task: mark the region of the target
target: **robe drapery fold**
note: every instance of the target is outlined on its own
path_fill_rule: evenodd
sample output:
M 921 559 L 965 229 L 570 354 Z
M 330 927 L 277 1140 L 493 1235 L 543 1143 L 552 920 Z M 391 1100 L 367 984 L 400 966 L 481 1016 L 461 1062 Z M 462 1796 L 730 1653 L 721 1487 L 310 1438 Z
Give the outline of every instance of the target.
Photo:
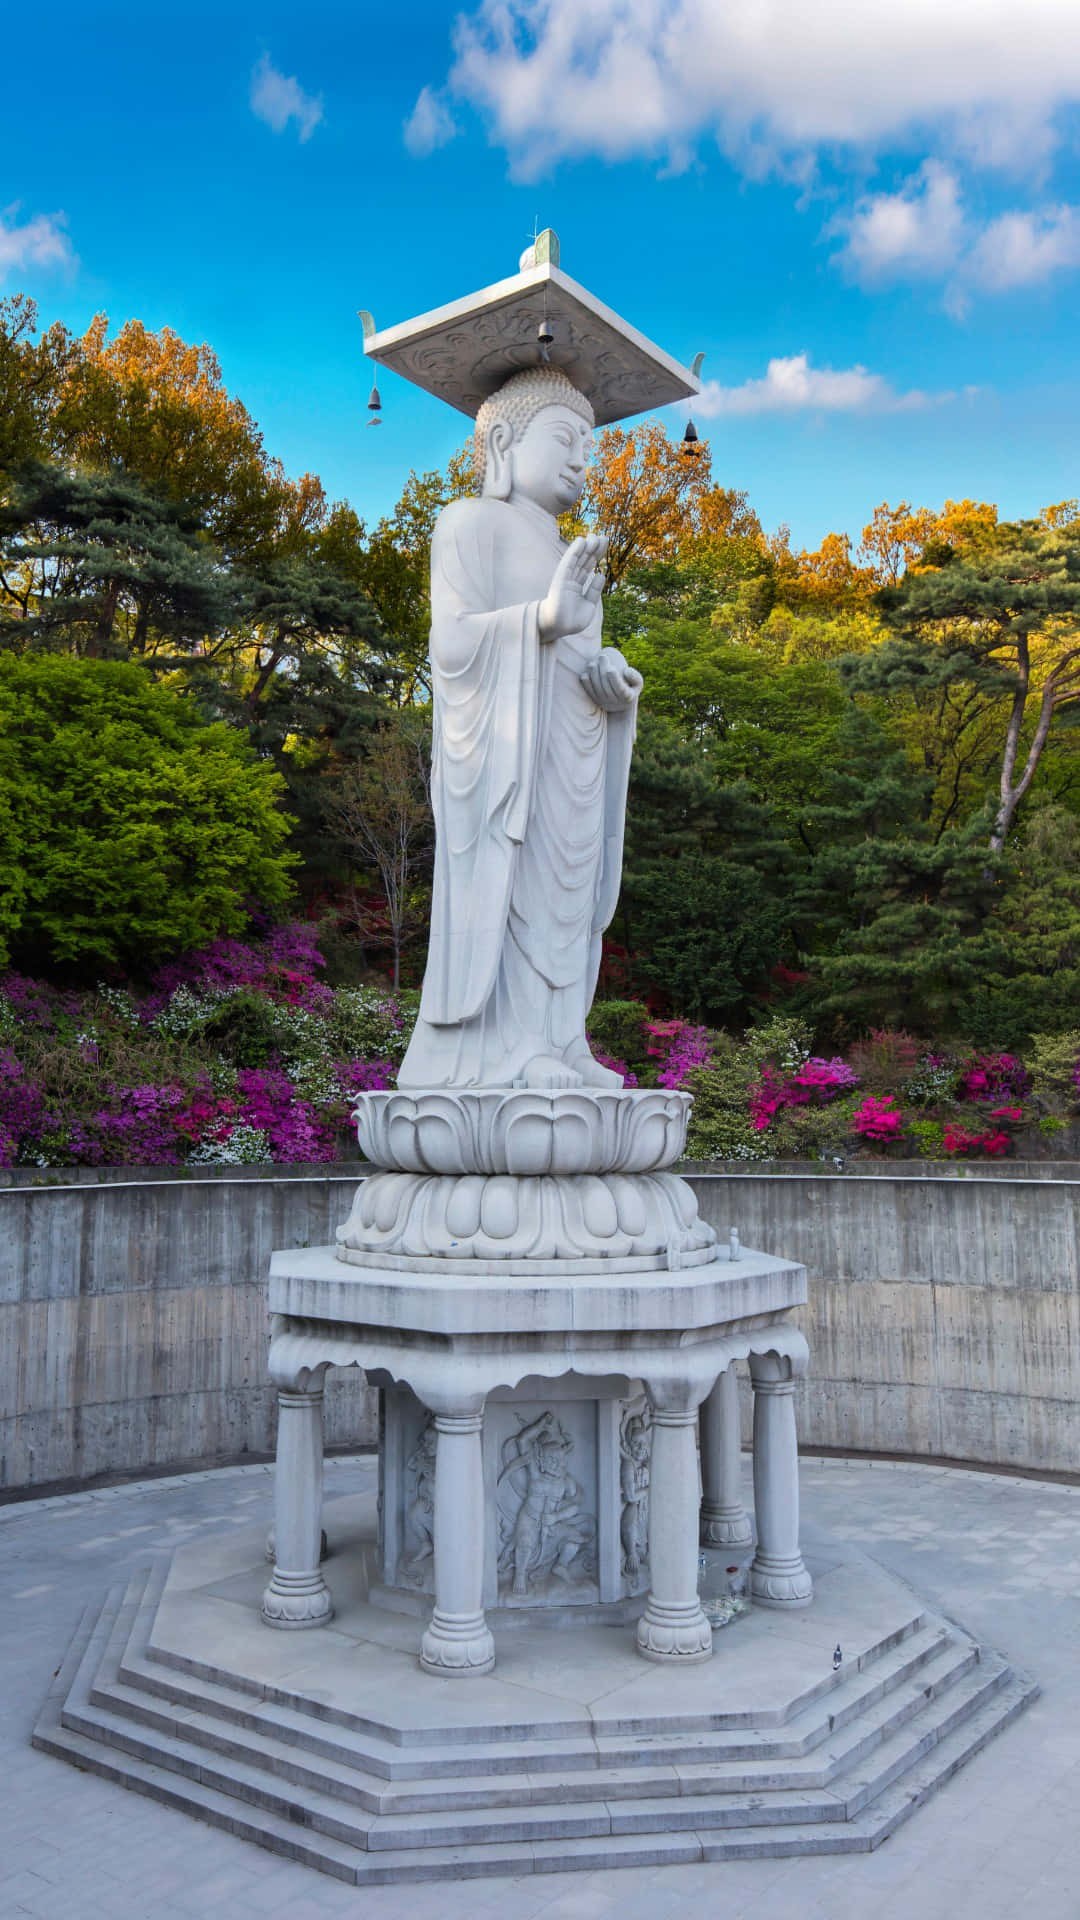
M 585 1050 L 584 1019 L 596 985 L 602 932 L 614 913 L 620 887 L 625 803 L 635 716 L 633 707 L 610 715 L 599 707 L 580 679 L 602 645 L 600 609 L 586 632 L 545 644 L 539 638 L 538 610 L 564 548 L 551 517 L 513 503 L 482 499 L 455 502 L 440 515 L 433 541 L 431 655 L 434 715 L 432 795 L 436 842 L 430 941 L 419 1020 L 398 1080 L 405 1086 L 508 1085 L 540 1053 L 571 1061 Z

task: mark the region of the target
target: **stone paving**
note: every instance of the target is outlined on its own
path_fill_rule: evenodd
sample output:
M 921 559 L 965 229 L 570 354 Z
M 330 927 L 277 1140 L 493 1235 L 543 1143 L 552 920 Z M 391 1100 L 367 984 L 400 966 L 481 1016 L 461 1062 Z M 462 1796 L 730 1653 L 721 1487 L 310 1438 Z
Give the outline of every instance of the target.
M 34 1915 L 40 1920 L 165 1920 L 165 1916 L 286 1916 L 291 1920 L 350 1914 L 368 1920 L 532 1920 L 666 1920 L 693 1913 L 739 1920 L 992 1920 L 1032 1912 L 1040 1920 L 1080 1920 L 1080 1487 L 902 1464 L 805 1460 L 801 1476 L 805 1514 L 817 1527 L 853 1541 L 1040 1681 L 1044 1692 L 1037 1704 L 872 1856 L 722 1864 L 366 1889 L 349 1888 L 32 1751 L 29 1732 L 84 1604 L 148 1558 L 198 1534 L 211 1536 L 271 1514 L 271 1469 L 233 1469 L 0 1507 L 0 1917 Z M 327 1496 L 371 1485 L 374 1463 L 360 1457 L 327 1463 Z

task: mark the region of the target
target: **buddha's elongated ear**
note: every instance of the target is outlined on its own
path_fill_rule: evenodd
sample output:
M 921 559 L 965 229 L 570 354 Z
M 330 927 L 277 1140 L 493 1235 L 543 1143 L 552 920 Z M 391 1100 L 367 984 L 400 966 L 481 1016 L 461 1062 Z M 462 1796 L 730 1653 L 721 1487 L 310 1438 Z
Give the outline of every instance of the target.
M 489 428 L 486 439 L 483 496 L 506 500 L 511 494 L 512 476 L 510 452 L 514 439 L 513 429 L 507 421 L 496 420 Z

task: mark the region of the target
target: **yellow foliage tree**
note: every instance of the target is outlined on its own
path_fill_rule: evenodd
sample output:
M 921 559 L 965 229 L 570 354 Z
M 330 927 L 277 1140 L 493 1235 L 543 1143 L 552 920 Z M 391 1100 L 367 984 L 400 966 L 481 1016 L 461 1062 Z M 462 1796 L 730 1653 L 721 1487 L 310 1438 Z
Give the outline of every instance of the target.
M 155 333 L 138 320 L 129 320 L 111 340 L 107 315 L 98 314 L 78 341 L 53 421 L 53 443 L 69 458 L 92 468 L 118 463 L 154 491 L 189 506 L 230 553 L 246 557 L 271 544 L 290 511 L 281 467 L 265 458 L 261 433 L 245 407 L 225 390 L 219 363 L 209 346 L 187 344 L 168 326 Z
M 599 433 L 572 533 L 586 524 L 607 537 L 606 586 L 616 585 L 633 566 L 672 558 L 688 537 L 699 531 L 701 510 L 707 496 L 714 496 L 706 509 L 717 525 L 736 514 L 734 502 L 746 499 L 712 486 L 709 444 L 699 440 L 695 454 L 685 453 L 658 422 L 648 421 L 635 428 L 609 427 Z
M 913 508 L 906 500 L 893 507 L 884 502 L 876 508 L 869 524 L 864 527 L 859 552 L 876 586 L 895 586 L 909 570 L 916 569 L 926 549 L 936 543 L 946 543 L 965 556 L 984 550 L 994 537 L 998 518 L 996 506 L 966 498 L 959 501 L 946 500 L 940 512 L 926 507 Z

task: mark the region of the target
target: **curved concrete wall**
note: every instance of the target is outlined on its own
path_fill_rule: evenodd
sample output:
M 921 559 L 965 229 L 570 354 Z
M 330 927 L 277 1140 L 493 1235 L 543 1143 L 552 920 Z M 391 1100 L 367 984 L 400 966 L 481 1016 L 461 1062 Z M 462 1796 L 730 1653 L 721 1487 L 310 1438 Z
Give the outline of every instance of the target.
M 811 1344 L 811 1374 L 799 1410 L 803 1445 L 906 1453 L 1080 1473 L 1080 1183 L 1048 1174 L 986 1169 L 978 1178 L 885 1166 L 870 1174 L 791 1170 L 696 1172 L 692 1177 L 703 1213 L 723 1234 L 736 1225 L 744 1244 L 800 1259 L 810 1271 L 810 1302 L 802 1321 Z M 265 1277 L 272 1248 L 327 1243 L 349 1207 L 357 1172 L 339 1169 L 244 1170 L 194 1179 L 157 1173 L 107 1179 L 18 1176 L 0 1190 L 0 1492 L 272 1451 L 274 1395 L 265 1380 Z M 375 1441 L 376 1399 L 353 1371 L 329 1376 L 326 1431 L 330 1445 L 367 1445 Z
M 58 1185 L 15 1186 L 0 1191 L 0 1491 L 193 1462 L 210 1463 L 273 1451 L 274 1395 L 265 1375 L 268 1332 L 265 1277 L 274 1247 L 325 1244 L 348 1209 L 357 1176 L 325 1169 L 262 1177 L 150 1178 Z M 354 1369 L 332 1375 L 326 1395 L 327 1443 L 368 1445 L 375 1439 L 376 1398 Z
M 796 1170 L 702 1175 L 694 1179 L 702 1212 L 724 1236 L 735 1225 L 744 1244 L 797 1259 L 809 1269 L 809 1299 L 802 1323 L 811 1346 L 810 1370 L 799 1412 L 802 1445 L 909 1454 L 1080 1473 L 1080 1183 L 1041 1166 L 1037 1174 L 994 1168 L 905 1172 L 884 1162 L 871 1173 Z

